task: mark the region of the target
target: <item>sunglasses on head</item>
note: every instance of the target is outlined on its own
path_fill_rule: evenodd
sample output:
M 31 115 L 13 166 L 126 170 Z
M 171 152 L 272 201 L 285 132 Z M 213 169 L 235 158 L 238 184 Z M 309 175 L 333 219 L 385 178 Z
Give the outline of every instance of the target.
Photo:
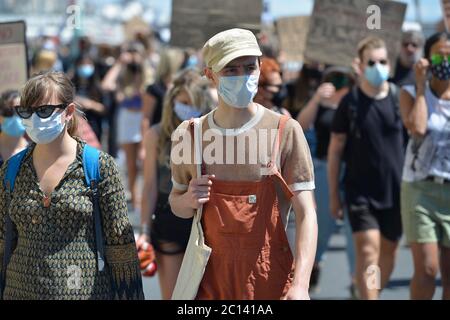
M 377 61 L 371 60 L 368 61 L 368 66 L 374 66 L 377 62 L 383 65 L 387 65 L 388 61 L 385 59 L 381 59 Z
M 15 107 L 15 111 L 19 116 L 20 117 L 24 119 L 27 119 L 31 117 L 33 113 L 36 113 L 40 118 L 44 119 L 48 118 L 54 113 L 55 109 L 63 109 L 63 110 L 70 104 L 60 104 L 56 105 L 44 105 L 32 108 L 30 107 L 19 106 Z
M 450 63 L 450 55 L 446 55 L 436 54 L 432 54 L 431 59 L 432 66 L 433 65 L 437 65 L 441 64 L 444 60 L 446 58 Z

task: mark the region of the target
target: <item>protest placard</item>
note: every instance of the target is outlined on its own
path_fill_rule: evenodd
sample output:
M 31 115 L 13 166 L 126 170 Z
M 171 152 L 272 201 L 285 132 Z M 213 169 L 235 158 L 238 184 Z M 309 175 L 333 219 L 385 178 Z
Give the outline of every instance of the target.
M 284 55 L 286 61 L 304 61 L 304 53 L 306 42 L 306 37 L 308 32 L 309 24 L 309 16 L 295 16 L 293 17 L 287 17 L 281 18 L 276 21 L 276 28 L 279 41 L 280 48 Z
M 19 90 L 24 85 L 28 78 L 28 65 L 26 41 L 26 26 L 24 21 L 15 21 L 17 22 L 0 23 L 0 93 L 1 93 L 7 90 Z
M 402 27 L 407 5 L 396 1 L 378 0 L 315 0 L 313 11 L 310 21 L 306 44 L 305 55 L 306 60 L 310 60 L 335 65 L 351 66 L 353 58 L 357 56 L 357 45 L 364 38 L 370 35 L 382 38 L 387 44 L 390 62 L 394 65 L 400 49 Z
M 206 1 L 192 0 L 172 0 L 172 7 L 171 32 L 171 45 L 184 48 L 192 48 L 197 49 L 202 48 L 205 42 L 215 34 L 224 30 L 237 27 L 248 29 L 254 32 L 259 31 L 261 22 L 262 4 L 262 0 L 249 0 L 245 1 L 239 0 L 210 0 Z

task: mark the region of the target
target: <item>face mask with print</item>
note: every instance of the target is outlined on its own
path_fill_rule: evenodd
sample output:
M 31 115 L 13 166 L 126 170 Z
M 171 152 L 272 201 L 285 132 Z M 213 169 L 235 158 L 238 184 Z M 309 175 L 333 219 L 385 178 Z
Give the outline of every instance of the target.
M 379 63 L 374 64 L 376 65 L 366 67 L 365 70 L 364 74 L 369 83 L 375 87 L 380 87 L 383 83 L 385 81 L 389 78 L 389 72 L 388 67 L 383 65 Z
M 62 116 L 62 112 L 57 112 L 55 111 L 49 118 L 43 119 L 39 117 L 36 113 L 33 113 L 31 117 L 27 119 L 23 119 L 23 123 L 26 129 L 26 131 L 31 140 L 37 144 L 47 144 L 55 140 L 64 130 L 65 124 L 61 122 Z
M 9 136 L 14 137 L 22 137 L 25 132 L 25 128 L 23 125 L 22 120 L 20 117 L 16 116 L 11 116 L 13 117 L 4 117 L 4 120 L 2 126 L 2 131 Z
M 219 82 L 218 93 L 225 103 L 233 107 L 238 108 L 246 108 L 253 100 L 258 90 L 258 86 L 259 74 L 254 75 L 236 76 L 223 76 L 219 78 Z
M 450 65 L 448 61 L 449 60 L 444 60 L 439 64 L 433 64 L 431 67 L 431 71 L 434 77 L 435 77 L 440 80 L 445 81 L 449 80 L 450 78 Z
M 178 118 L 183 121 L 188 120 L 192 118 L 196 118 L 200 116 L 201 116 L 201 112 L 192 106 L 178 102 L 175 102 L 174 111 Z
M 91 65 L 85 64 L 87 65 L 82 65 L 77 68 L 77 72 L 78 76 L 84 79 L 87 79 L 91 77 L 94 73 L 95 69 L 93 65 Z

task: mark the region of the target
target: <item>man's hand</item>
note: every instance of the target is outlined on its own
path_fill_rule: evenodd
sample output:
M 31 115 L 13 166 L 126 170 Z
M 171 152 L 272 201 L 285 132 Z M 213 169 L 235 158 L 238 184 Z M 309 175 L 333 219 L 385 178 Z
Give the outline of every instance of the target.
M 201 207 L 200 206 L 209 201 L 210 196 L 210 192 L 212 184 L 213 183 L 211 179 L 216 177 L 213 175 L 204 175 L 200 178 L 194 178 L 190 181 L 188 189 L 184 195 L 184 197 L 187 201 L 186 205 L 193 209 L 197 209 Z
M 287 293 L 282 299 L 283 300 L 310 300 L 309 291 L 308 293 L 308 288 L 297 286 L 291 286 Z

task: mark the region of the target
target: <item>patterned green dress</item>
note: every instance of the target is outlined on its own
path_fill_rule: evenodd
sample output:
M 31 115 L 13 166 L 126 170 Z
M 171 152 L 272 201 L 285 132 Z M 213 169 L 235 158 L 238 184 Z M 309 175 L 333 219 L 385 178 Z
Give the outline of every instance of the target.
M 33 164 L 32 152 L 36 144 L 29 146 L 16 180 L 14 193 L 12 194 L 9 212 L 14 225 L 15 233 L 14 250 L 6 272 L 6 282 L 3 299 L 7 300 L 14 299 L 139 299 L 144 298 L 133 230 L 128 218 L 126 201 L 118 169 L 112 157 L 102 151 L 100 157 L 100 171 L 102 179 L 99 185 L 100 206 L 102 218 L 107 268 L 100 273 L 97 269 L 95 238 L 93 219 L 93 205 L 91 199 L 92 192 L 85 184 L 82 162 L 82 151 L 85 143 L 77 138 L 77 157 L 69 167 L 61 181 L 50 196 L 50 204 L 46 207 L 43 202 L 44 193 L 41 191 Z M 7 161 L 0 170 L 0 259 L 3 259 L 4 249 L 5 227 L 4 218 L 8 211 L 3 183 Z

